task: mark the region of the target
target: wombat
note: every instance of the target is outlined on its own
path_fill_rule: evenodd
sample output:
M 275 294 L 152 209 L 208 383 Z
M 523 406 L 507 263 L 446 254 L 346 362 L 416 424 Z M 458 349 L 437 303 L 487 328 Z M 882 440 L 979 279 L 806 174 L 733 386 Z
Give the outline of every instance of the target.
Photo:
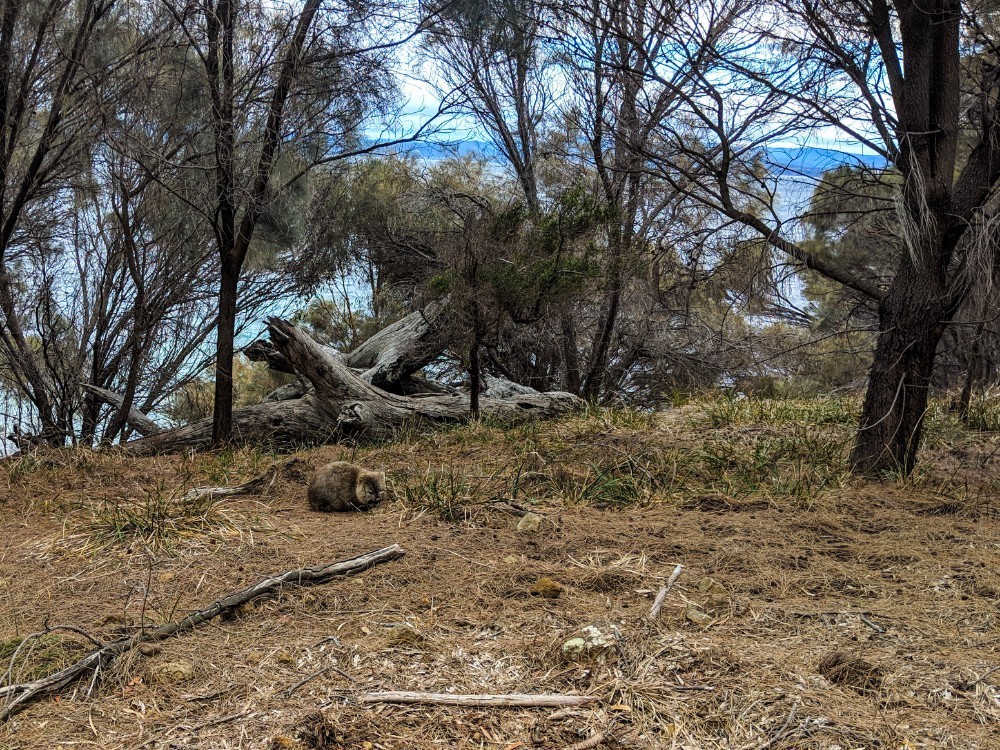
M 314 510 L 324 512 L 361 510 L 372 506 L 384 499 L 386 495 L 384 474 L 368 470 L 353 464 L 339 461 L 327 464 L 319 468 L 309 482 L 307 496 L 310 508 Z

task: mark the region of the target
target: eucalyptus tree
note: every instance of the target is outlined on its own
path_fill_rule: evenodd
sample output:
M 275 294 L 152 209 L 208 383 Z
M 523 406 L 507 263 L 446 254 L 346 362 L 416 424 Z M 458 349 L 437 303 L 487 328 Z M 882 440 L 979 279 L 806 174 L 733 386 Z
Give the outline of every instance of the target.
M 603 267 L 594 282 L 598 288 L 594 304 L 583 298 L 559 309 L 557 324 L 565 388 L 593 399 L 602 398 L 611 362 L 622 361 L 615 333 L 627 287 L 649 262 L 655 225 L 674 202 L 676 193 L 654 177 L 644 163 L 656 122 L 670 118 L 678 100 L 674 89 L 643 73 L 642 65 L 662 46 L 675 20 L 670 10 L 639 0 L 596 0 L 592 2 L 553 3 L 542 0 L 496 0 L 485 3 L 440 3 L 440 17 L 432 27 L 427 49 L 439 64 L 440 73 L 478 128 L 487 135 L 520 183 L 528 213 L 540 222 L 546 212 L 557 211 L 563 195 L 589 191 L 605 221 L 603 229 Z

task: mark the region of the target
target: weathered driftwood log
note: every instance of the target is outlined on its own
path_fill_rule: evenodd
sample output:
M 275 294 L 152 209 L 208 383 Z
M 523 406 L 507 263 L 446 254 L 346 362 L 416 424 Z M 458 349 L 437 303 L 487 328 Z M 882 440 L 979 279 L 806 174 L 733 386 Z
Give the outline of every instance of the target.
M 409 383 L 410 377 L 428 364 L 444 350 L 446 342 L 438 336 L 439 323 L 447 304 L 447 300 L 433 302 L 421 310 L 415 311 L 377 333 L 351 352 L 343 353 L 331 347 L 315 345 L 353 371 L 364 380 L 384 390 L 400 394 L 423 390 L 434 390 L 427 382 Z M 253 361 L 265 361 L 270 369 L 287 373 L 296 373 L 295 366 L 273 341 L 257 340 L 243 351 Z
M 73 664 L 55 673 L 31 682 L 0 687 L 0 696 L 6 699 L 0 707 L 0 723 L 22 709 L 33 700 L 44 695 L 56 693 L 91 671 L 97 672 L 121 655 L 145 643 L 156 642 L 192 629 L 251 600 L 280 591 L 283 586 L 324 583 L 335 578 L 363 572 L 379 564 L 398 559 L 404 555 L 403 549 L 396 544 L 346 560 L 317 567 L 293 570 L 264 579 L 247 588 L 224 597 L 178 621 L 141 631 L 132 636 L 102 645 Z
M 376 387 L 352 371 L 342 360 L 289 322 L 272 318 L 268 321 L 271 341 L 298 374 L 310 382 L 312 390 L 300 399 L 261 404 L 236 410 L 233 416 L 234 442 L 269 444 L 277 447 L 334 442 L 347 438 L 389 439 L 406 425 L 462 422 L 469 418 L 469 395 L 433 395 L 416 398 L 393 394 Z M 585 403 L 577 396 L 562 392 L 542 393 L 532 392 L 501 398 L 480 398 L 481 414 L 512 422 L 558 415 L 580 409 Z M 203 420 L 196 423 L 128 443 L 125 447 L 137 453 L 154 453 L 209 446 L 211 440 L 212 420 Z
M 445 343 L 438 335 L 438 324 L 447 305 L 447 300 L 432 302 L 422 310 L 412 313 L 377 333 L 347 355 L 345 363 L 348 367 L 365 368 L 362 379 L 384 390 L 395 391 L 394 386 L 420 370 L 436 358 L 445 349 Z
M 266 395 L 262 401 L 263 403 L 284 401 L 297 399 L 302 397 L 308 393 L 309 389 L 307 385 L 299 381 L 281 386 L 280 386 Z
M 152 435 L 163 431 L 163 429 L 133 405 L 128 412 L 127 424 L 137 432 L 143 435 Z M 109 390 L 83 382 L 82 387 L 99 401 L 109 404 L 120 409 L 124 402 L 124 397 Z
M 182 499 L 188 502 L 217 501 L 221 498 L 243 496 L 253 494 L 263 494 L 273 485 L 280 472 L 279 466 L 274 465 L 261 475 L 245 483 L 234 486 L 221 486 L 195 487 L 185 493 Z
M 528 395 L 537 394 L 540 392 L 530 387 L 518 384 L 506 379 L 493 376 L 487 373 L 483 375 L 483 395 L 495 398 L 509 398 L 522 395 Z

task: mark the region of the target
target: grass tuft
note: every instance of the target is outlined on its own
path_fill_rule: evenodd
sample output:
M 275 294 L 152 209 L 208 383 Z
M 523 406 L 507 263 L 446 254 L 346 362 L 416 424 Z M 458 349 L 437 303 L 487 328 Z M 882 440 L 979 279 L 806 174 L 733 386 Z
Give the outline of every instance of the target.
M 91 517 L 83 527 L 97 545 L 128 545 L 139 543 L 151 549 L 168 549 L 176 541 L 214 534 L 231 527 L 230 520 L 220 513 L 215 500 L 205 496 L 189 496 L 180 488 L 169 488 L 160 482 L 155 488 L 143 490 L 143 497 L 113 498 L 104 499 L 91 509 Z

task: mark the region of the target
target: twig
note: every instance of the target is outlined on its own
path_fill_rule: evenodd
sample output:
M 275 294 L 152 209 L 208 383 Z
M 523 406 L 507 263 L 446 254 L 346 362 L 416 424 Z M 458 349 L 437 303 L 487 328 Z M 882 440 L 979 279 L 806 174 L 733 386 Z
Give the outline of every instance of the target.
M 601 732 L 583 741 L 564 747 L 563 750 L 591 750 L 598 747 L 611 739 L 607 733 Z
M 522 517 L 526 515 L 530 512 L 535 512 L 519 504 L 512 501 L 500 499 L 493 499 L 484 503 L 489 506 L 493 506 L 514 516 Z
M 767 741 L 758 746 L 757 750 L 766 750 L 774 745 L 785 736 L 794 718 L 799 704 L 797 700 L 793 704 L 785 721 L 780 730 Z
M 284 691 L 286 697 L 290 697 L 296 690 L 314 679 L 332 670 L 334 665 L 329 665 L 305 677 L 292 685 Z
M 286 585 L 298 585 L 323 583 L 333 578 L 360 573 L 376 565 L 403 557 L 404 552 L 397 544 L 353 558 L 318 567 L 297 569 L 264 579 L 250 587 L 217 600 L 207 607 L 177 621 L 144 631 L 108 644 L 91 652 L 75 663 L 55 673 L 31 682 L 0 688 L 0 695 L 8 695 L 7 701 L 0 709 L 0 722 L 5 721 L 31 701 L 41 696 L 54 693 L 75 681 L 87 671 L 105 666 L 121 655 L 145 643 L 161 641 L 169 637 L 189 630 L 254 599 L 276 592 Z
M 672 573 L 666 582 L 660 589 L 655 599 L 650 611 L 649 616 L 650 620 L 656 620 L 659 615 L 666 598 L 673 585 L 681 574 L 683 567 L 681 564 L 677 564 Z
M 578 716 L 584 715 L 585 712 L 577 710 L 573 707 L 567 707 L 554 712 L 545 719 L 548 721 L 555 721 Z
M 860 613 L 859 616 L 862 622 L 873 630 L 877 633 L 881 634 L 886 632 L 886 629 L 876 623 L 867 617 L 864 613 Z
M 231 487 L 195 487 L 184 494 L 183 499 L 188 502 L 196 502 L 204 499 L 213 500 L 224 497 L 254 494 L 262 494 L 274 484 L 279 472 L 277 466 L 273 466 L 261 475 L 243 484 Z M 258 492 L 262 487 L 264 491 Z
M 390 703 L 451 705 L 473 707 L 558 707 L 586 705 L 595 701 L 596 697 L 590 696 L 547 694 L 505 694 L 501 695 L 481 694 L 453 694 L 399 691 L 360 694 L 357 699 L 359 703 Z
M 189 728 L 188 732 L 196 732 L 206 728 L 212 727 L 238 720 L 252 715 L 250 711 L 243 711 L 241 712 L 233 713 L 217 719 L 210 720 Z

